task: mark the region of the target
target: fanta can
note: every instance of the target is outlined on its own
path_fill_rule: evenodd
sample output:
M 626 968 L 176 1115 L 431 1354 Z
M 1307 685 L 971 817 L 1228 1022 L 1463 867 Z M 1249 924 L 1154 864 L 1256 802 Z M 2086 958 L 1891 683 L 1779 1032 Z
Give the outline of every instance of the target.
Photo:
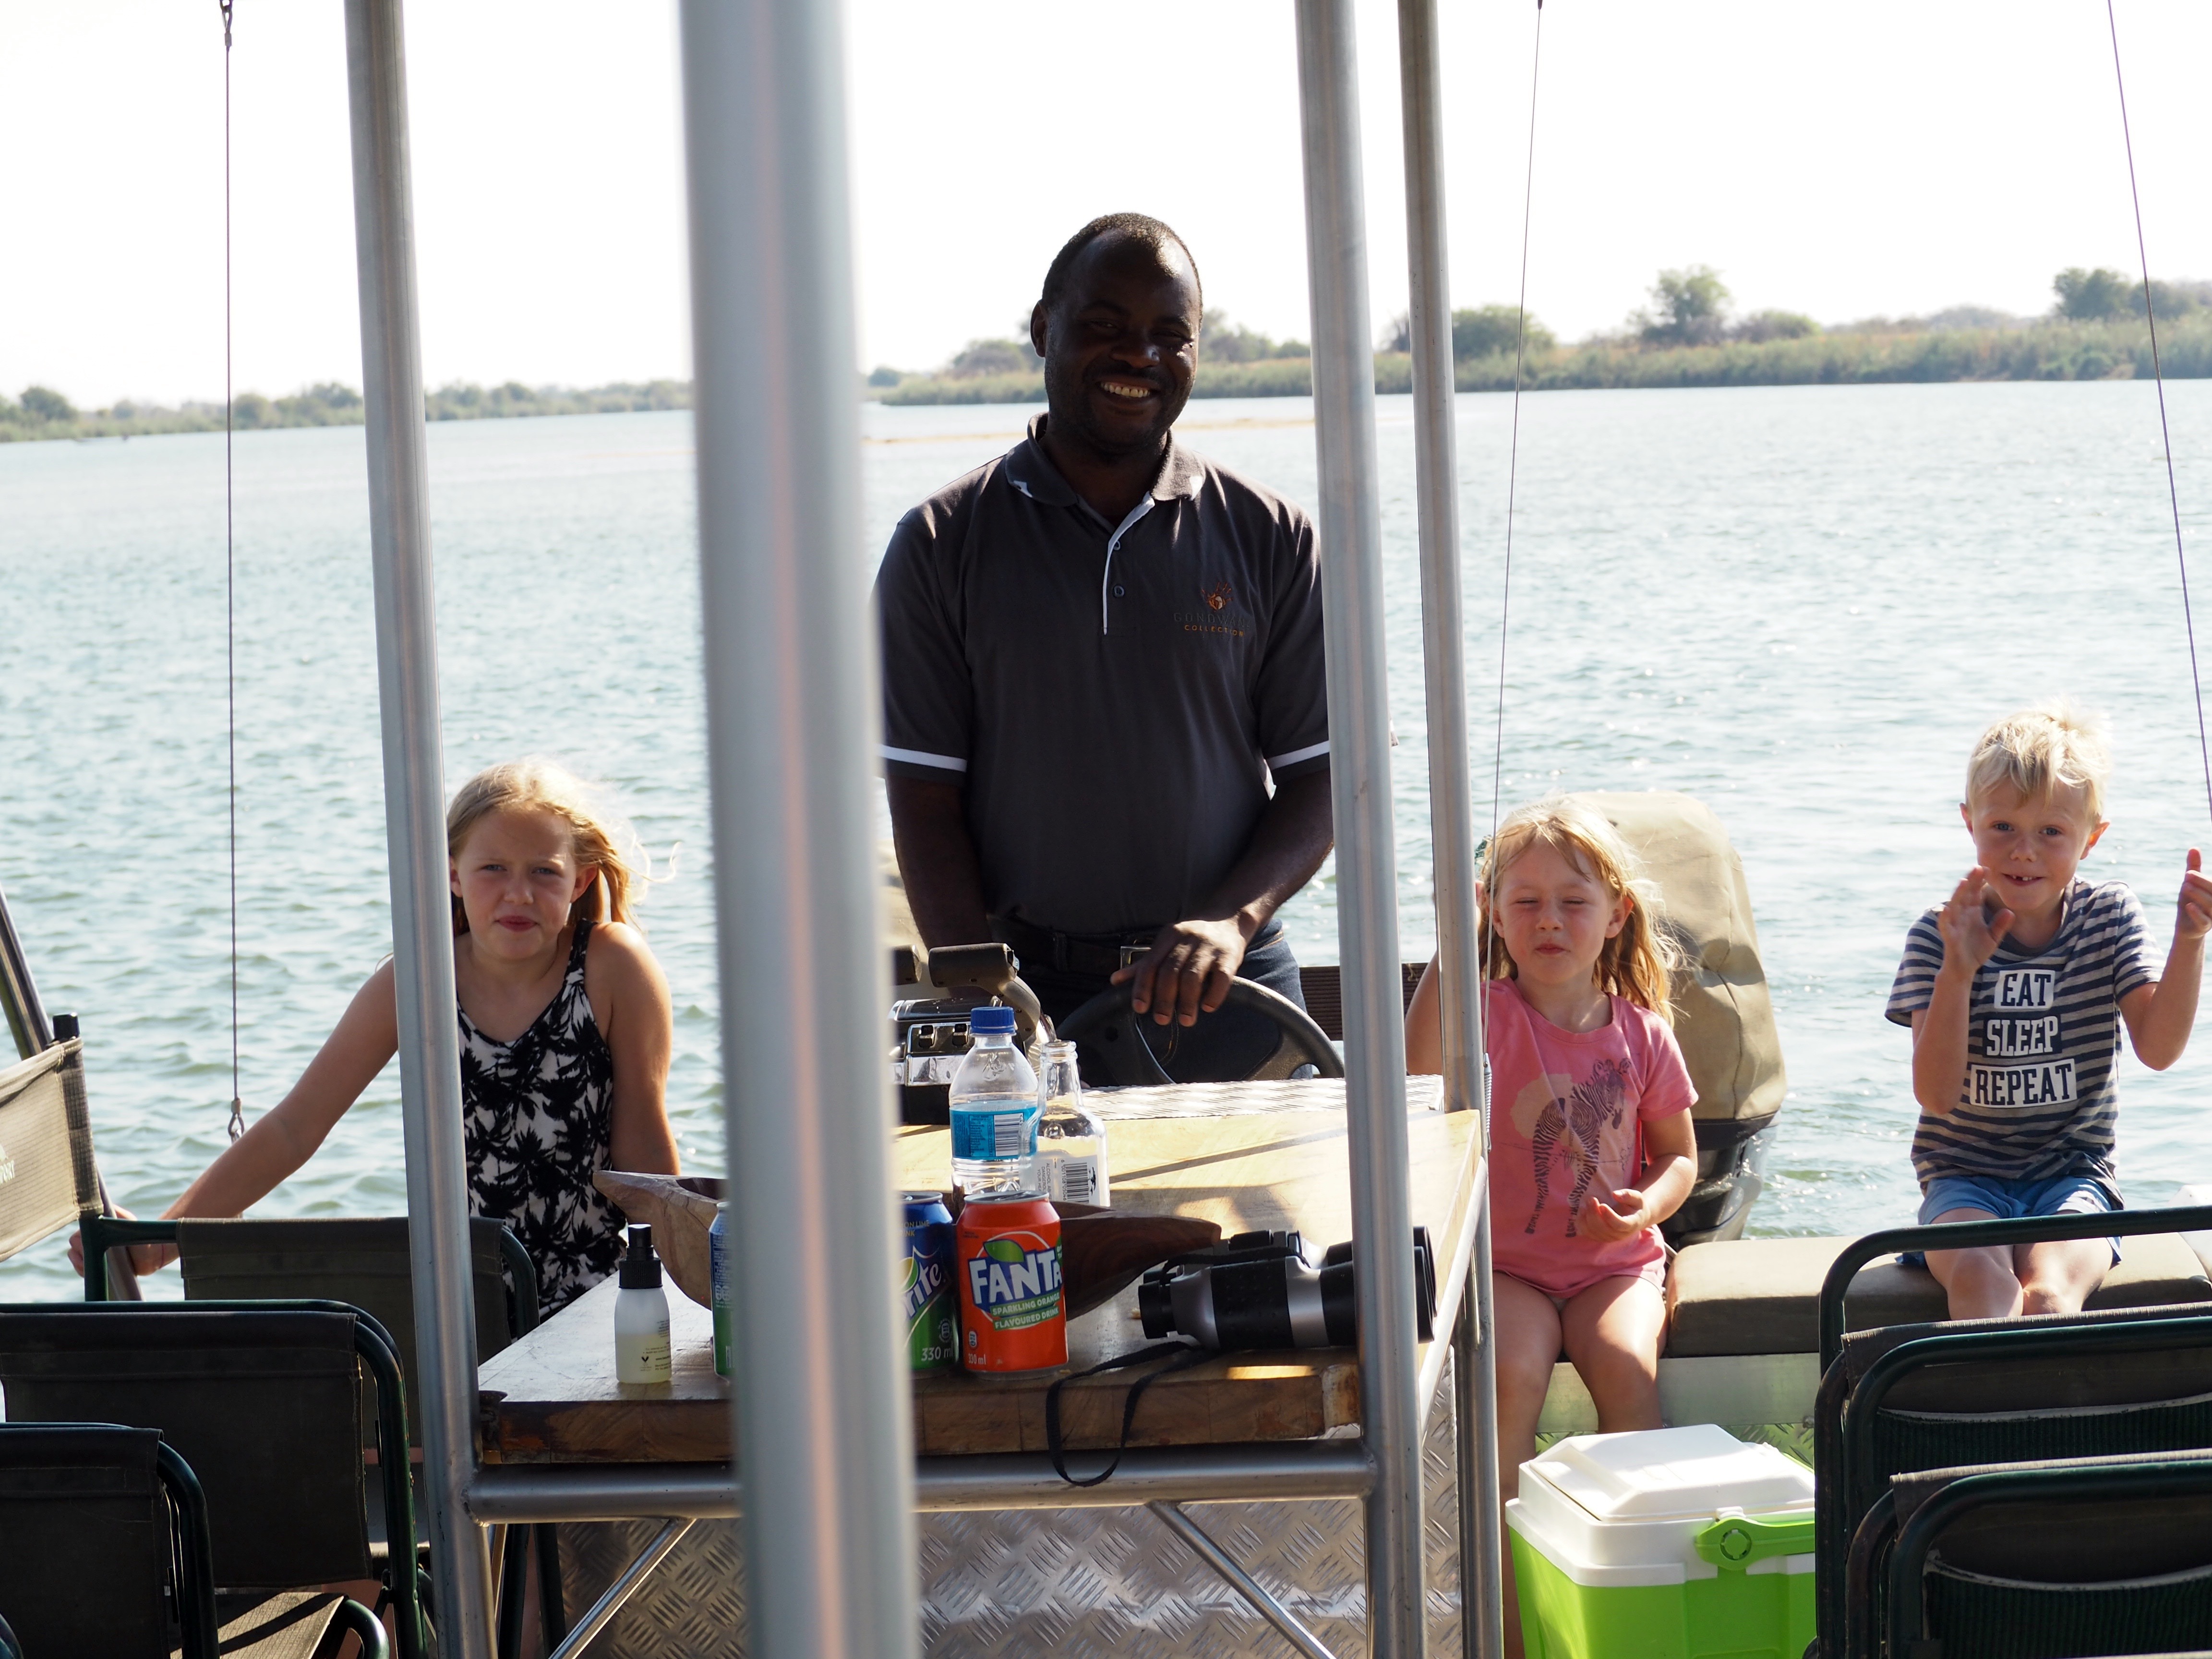
M 1025 1190 L 1000 1190 L 969 1196 L 961 1212 L 957 1230 L 962 1365 L 973 1372 L 1029 1373 L 1063 1366 L 1068 1359 L 1061 1267 L 1061 1225 L 1057 1212 L 1041 1193 Z
M 905 1234 L 902 1279 L 902 1312 L 906 1325 L 908 1363 L 914 1370 L 948 1370 L 956 1364 L 957 1347 L 953 1297 L 954 1229 L 950 1213 L 940 1194 L 929 1191 L 902 1194 Z

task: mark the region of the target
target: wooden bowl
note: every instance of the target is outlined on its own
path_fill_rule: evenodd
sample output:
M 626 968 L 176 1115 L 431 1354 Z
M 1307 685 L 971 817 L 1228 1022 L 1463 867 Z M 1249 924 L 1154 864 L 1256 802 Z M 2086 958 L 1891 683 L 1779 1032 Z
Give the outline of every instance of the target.
M 705 1308 L 713 1306 L 709 1230 L 716 1218 L 725 1187 L 721 1178 L 634 1173 L 602 1170 L 593 1174 L 594 1188 L 623 1211 L 631 1223 L 653 1226 L 653 1244 L 669 1277 L 689 1299 Z

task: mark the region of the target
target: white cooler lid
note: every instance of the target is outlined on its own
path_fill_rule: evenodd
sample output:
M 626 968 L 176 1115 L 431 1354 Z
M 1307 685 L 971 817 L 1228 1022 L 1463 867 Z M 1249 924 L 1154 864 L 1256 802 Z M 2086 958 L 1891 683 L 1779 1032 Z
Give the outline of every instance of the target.
M 1711 1516 L 1724 1507 L 1756 1514 L 1802 1507 L 1814 1501 L 1813 1473 L 1771 1446 L 1741 1443 L 1717 1425 L 1698 1425 L 1656 1431 L 1573 1437 L 1559 1441 L 1534 1462 L 1533 1467 L 1557 1490 L 1601 1522 Z

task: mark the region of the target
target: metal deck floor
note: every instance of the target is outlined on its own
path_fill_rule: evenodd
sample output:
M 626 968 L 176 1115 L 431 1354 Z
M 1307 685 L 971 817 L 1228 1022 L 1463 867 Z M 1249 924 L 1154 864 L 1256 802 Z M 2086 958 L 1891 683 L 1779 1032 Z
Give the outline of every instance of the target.
M 1153 1515 L 1141 1508 L 919 1515 L 923 1650 L 933 1659 L 1283 1659 L 1290 1645 Z M 1362 1514 L 1357 1501 L 1336 1500 L 1189 1504 L 1192 1516 L 1342 1659 L 1366 1655 Z M 732 1659 L 744 1651 L 738 1525 L 729 1521 L 699 1522 L 587 1650 L 588 1659 Z M 1424 1449 L 1431 1653 L 1457 1652 L 1460 1605 L 1450 1375 L 1447 1367 Z M 572 1617 L 586 1608 L 651 1540 L 660 1523 L 643 1521 L 562 1526 L 565 1596 Z

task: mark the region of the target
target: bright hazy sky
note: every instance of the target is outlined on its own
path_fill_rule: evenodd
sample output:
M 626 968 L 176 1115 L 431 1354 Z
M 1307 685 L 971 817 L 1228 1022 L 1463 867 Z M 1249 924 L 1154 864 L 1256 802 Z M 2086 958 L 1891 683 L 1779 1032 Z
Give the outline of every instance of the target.
M 2135 261 L 2103 0 L 1775 5 L 1771 0 L 1554 0 L 1546 15 L 1529 307 L 1564 337 L 1617 325 L 1663 265 L 1714 264 L 1746 308 L 1797 308 L 1828 322 L 1973 302 L 2034 313 L 2060 266 Z M 1052 250 L 1091 214 L 1137 208 L 1175 223 L 1198 254 L 1211 302 L 1268 333 L 1307 336 L 1294 55 L 1289 0 L 1129 0 L 1110 6 L 993 0 L 851 0 L 848 13 L 862 362 L 925 368 L 1024 315 Z M 408 16 L 427 380 L 581 384 L 689 374 L 673 5 L 668 0 L 434 0 Z M 0 102 L 11 136 L 0 182 L 0 389 L 48 382 L 83 404 L 221 395 L 222 52 L 215 0 L 0 0 Z M 340 0 L 240 0 L 234 58 L 237 386 L 274 394 L 325 378 L 360 384 Z M 1510 300 L 1515 283 L 1534 9 L 1520 0 L 1444 0 L 1451 255 L 1457 304 Z M 2212 216 L 2202 212 L 2201 167 L 2212 140 L 2202 70 L 2212 58 L 2212 8 L 2200 0 L 2118 0 L 2154 274 L 2212 277 Z M 1360 0 L 1371 277 L 1377 326 L 1405 296 L 1394 5 Z

